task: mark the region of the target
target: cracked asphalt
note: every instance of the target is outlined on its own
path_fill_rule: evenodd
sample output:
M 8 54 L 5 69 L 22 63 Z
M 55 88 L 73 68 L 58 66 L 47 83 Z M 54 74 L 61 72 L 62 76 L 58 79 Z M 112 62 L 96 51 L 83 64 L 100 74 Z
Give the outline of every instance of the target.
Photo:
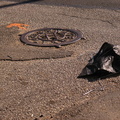
M 77 1 L 72 2 L 71 0 L 67 1 L 41 0 L 37 1 L 13 0 L 1 0 L 0 5 L 0 79 L 0 120 L 74 120 L 118 120 L 120 117 L 120 76 L 105 79 L 99 82 L 105 87 L 104 91 L 99 91 L 99 87 L 98 81 L 93 82 L 89 82 L 84 79 L 78 79 L 77 77 L 80 73 L 82 69 L 87 63 L 91 56 L 96 53 L 104 42 L 108 42 L 112 44 L 120 45 L 119 41 L 120 37 L 119 30 L 120 32 L 120 12 L 119 8 L 120 2 L 118 1 L 114 1 L 109 0 L 108 2 L 96 0 L 97 1 L 89 0 L 92 2 L 82 1 Z M 46 27 L 49 28 L 65 28 L 79 30 L 81 31 L 85 40 L 81 40 L 73 44 L 60 47 L 62 48 L 48 47 L 36 47 L 23 44 L 20 40 L 20 35 L 29 31 Z M 7 26 L 14 23 L 30 25 L 25 29 L 15 26 L 8 28 Z M 83 95 L 87 92 L 93 89 L 98 89 L 86 95 Z

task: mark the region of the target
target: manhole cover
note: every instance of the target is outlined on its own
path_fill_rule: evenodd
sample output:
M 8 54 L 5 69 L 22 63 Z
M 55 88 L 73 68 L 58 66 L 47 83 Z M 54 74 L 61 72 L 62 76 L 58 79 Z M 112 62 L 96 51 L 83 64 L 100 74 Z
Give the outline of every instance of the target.
M 59 47 L 63 45 L 67 45 L 75 42 L 81 39 L 82 37 L 82 35 L 80 31 L 72 30 L 73 29 L 68 29 L 52 28 L 43 28 L 45 29 L 40 29 L 28 32 L 22 35 L 20 39 L 22 42 L 28 45 L 36 46 L 45 47 L 52 47 L 54 46 Z

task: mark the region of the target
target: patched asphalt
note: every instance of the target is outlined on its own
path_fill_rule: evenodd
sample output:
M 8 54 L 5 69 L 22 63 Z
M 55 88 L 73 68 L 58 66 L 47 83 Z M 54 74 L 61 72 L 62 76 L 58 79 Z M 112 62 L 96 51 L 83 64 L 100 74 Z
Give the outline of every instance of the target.
M 42 59 L 46 59 L 55 58 L 53 59 L 60 58 L 69 57 L 74 53 L 73 50 L 68 49 L 68 50 L 64 48 L 59 48 L 59 49 L 55 47 L 37 47 L 26 45 L 20 41 L 20 36 L 23 34 L 20 32 L 26 31 L 22 30 L 18 30 L 20 29 L 16 27 L 8 28 L 5 26 L 0 26 L 0 31 L 1 29 L 0 36 L 0 42 L 1 42 L 0 46 L 1 50 L 0 57 L 1 60 L 11 60 L 16 61 L 20 60 L 22 61 L 27 60 Z

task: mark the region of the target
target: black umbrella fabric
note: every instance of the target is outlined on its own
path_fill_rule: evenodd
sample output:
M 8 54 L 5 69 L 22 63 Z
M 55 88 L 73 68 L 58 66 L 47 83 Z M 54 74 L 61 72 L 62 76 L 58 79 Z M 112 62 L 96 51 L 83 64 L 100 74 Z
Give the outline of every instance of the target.
M 120 73 L 120 46 L 118 45 L 113 45 L 106 42 L 105 42 L 100 49 L 97 54 L 90 59 L 88 63 L 83 69 L 79 76 L 77 77 L 80 78 L 95 78 L 94 80 L 106 78 L 109 76 L 116 75 Z

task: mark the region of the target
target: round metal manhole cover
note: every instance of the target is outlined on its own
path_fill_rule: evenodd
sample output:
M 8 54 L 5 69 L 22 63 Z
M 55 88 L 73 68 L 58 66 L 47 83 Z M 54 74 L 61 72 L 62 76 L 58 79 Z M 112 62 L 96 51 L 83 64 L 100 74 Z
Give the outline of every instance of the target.
M 67 29 L 53 28 L 43 28 L 45 29 L 40 29 L 31 31 L 26 33 L 21 36 L 20 40 L 24 43 L 28 45 L 43 47 L 54 47 L 52 46 L 59 47 L 65 45 L 67 45 L 73 43 L 74 43 L 82 38 L 82 35 L 80 31 L 75 30 L 71 29 Z

